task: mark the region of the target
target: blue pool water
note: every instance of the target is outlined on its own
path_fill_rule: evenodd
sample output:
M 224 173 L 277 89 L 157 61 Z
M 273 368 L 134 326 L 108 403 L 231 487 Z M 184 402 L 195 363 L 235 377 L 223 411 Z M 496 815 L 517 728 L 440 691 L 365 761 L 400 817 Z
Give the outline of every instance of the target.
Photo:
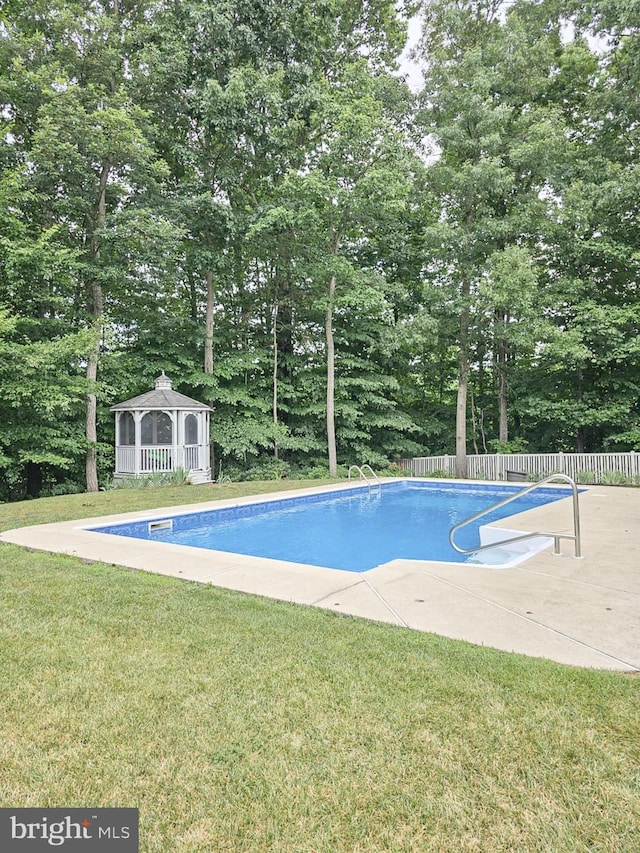
M 458 562 L 465 562 L 469 558 L 452 550 L 447 535 L 454 524 L 520 490 L 521 486 L 403 481 L 383 484 L 379 487 L 351 489 L 173 516 L 165 516 L 129 523 L 90 528 L 97 532 L 282 560 L 356 572 L 362 572 L 397 558 Z M 570 489 L 540 488 L 457 533 L 456 542 L 461 547 L 469 548 L 479 544 L 478 526 L 570 495 Z M 150 529 L 150 523 L 157 524 L 171 518 L 171 528 Z

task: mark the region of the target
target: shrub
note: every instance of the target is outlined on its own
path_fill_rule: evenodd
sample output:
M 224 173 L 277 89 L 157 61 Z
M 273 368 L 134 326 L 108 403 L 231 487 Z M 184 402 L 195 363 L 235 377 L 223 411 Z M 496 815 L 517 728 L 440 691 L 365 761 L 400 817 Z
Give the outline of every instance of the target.
M 191 483 L 189 477 L 189 471 L 183 468 L 178 468 L 170 472 L 163 472 L 163 477 L 161 480 L 160 485 L 170 485 L 175 486 L 190 485 Z
M 522 438 L 517 438 L 504 442 L 497 440 L 490 440 L 488 443 L 489 450 L 494 453 L 503 454 L 510 454 L 529 453 L 529 443 Z
M 181 486 L 190 485 L 189 472 L 184 469 L 180 468 L 173 471 L 156 471 L 144 476 L 133 476 L 116 480 L 112 482 L 111 489 L 139 489 L 152 488 L 166 486 Z
M 81 484 L 69 481 L 69 482 L 56 483 L 43 490 L 41 494 L 42 497 L 49 496 L 60 496 L 64 495 L 84 493 L 85 487 Z
M 146 487 L 146 482 L 139 478 L 132 476 L 131 477 L 121 478 L 112 481 L 110 488 L 113 489 L 136 489 Z
M 607 471 L 602 474 L 600 478 L 600 483 L 604 485 L 632 485 L 632 480 L 628 476 L 616 471 Z
M 330 477 L 328 467 L 318 465 L 308 468 L 307 470 L 303 471 L 299 475 L 301 479 L 327 479 Z
M 289 463 L 281 460 L 271 459 L 273 460 L 267 460 L 244 471 L 241 478 L 246 481 L 266 481 L 279 480 L 289 478 L 291 471 Z

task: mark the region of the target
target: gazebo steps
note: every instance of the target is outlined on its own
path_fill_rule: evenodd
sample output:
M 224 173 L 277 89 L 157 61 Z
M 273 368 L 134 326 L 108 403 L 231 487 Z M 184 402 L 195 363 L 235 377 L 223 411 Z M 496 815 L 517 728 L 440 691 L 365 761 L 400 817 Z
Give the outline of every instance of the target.
M 188 477 L 189 481 L 192 485 L 197 485 L 204 484 L 212 482 L 210 471 L 202 470 L 191 470 Z

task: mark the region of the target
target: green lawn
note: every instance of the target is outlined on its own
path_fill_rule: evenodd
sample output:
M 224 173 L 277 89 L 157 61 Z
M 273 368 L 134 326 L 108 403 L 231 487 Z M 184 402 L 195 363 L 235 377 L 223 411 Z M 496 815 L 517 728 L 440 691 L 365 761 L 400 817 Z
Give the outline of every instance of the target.
M 0 806 L 137 806 L 141 816 L 141 850 L 145 853 L 220 853 L 227 851 L 298 853 L 448 851 L 603 851 L 636 853 L 640 847 L 640 679 L 628 675 L 583 670 L 476 647 L 426 634 L 166 578 L 0 545 Z M 279 484 L 253 484 L 76 495 L 0 506 L 0 528 L 272 490 Z

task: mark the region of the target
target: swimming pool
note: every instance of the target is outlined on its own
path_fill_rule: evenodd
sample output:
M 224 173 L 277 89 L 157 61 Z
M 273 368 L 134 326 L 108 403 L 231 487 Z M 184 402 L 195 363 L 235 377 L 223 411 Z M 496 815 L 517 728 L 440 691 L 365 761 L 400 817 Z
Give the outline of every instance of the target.
M 353 488 L 195 512 L 167 515 L 126 523 L 87 528 L 95 532 L 176 544 L 356 572 L 363 572 L 395 559 L 408 559 L 453 562 L 473 562 L 473 558 L 453 551 L 448 540 L 448 532 L 454 524 L 520 490 L 520 486 L 406 480 L 383 483 L 379 486 Z M 571 491 L 560 486 L 538 489 L 459 532 L 456 540 L 461 547 L 469 548 L 479 544 L 479 526 L 567 497 Z

